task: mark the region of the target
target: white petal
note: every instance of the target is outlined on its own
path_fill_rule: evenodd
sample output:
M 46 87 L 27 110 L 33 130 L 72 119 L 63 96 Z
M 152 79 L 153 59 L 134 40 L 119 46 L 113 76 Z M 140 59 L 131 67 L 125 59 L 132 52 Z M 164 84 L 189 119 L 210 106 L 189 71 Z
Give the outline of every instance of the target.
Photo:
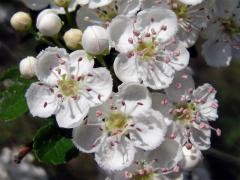
M 210 148 L 211 142 L 210 140 L 211 136 L 211 131 L 210 127 L 209 129 L 200 129 L 198 124 L 193 123 L 193 125 L 194 126 L 190 127 L 191 133 L 190 140 L 192 144 L 196 146 L 199 150 L 206 150 Z
M 77 1 L 80 5 L 84 5 L 88 4 L 90 0 L 77 0 Z
M 51 92 L 47 85 L 39 85 L 38 81 L 37 83 L 33 83 L 27 91 L 25 96 L 26 96 L 27 103 L 30 111 L 33 116 L 37 116 L 42 118 L 46 118 L 52 115 L 57 111 L 58 107 L 58 101 L 54 93 Z
M 113 81 L 110 72 L 105 68 L 95 68 L 89 73 L 93 76 L 85 76 L 83 84 L 83 88 L 82 93 L 84 95 L 88 102 L 91 107 L 94 106 L 96 106 L 103 103 L 104 102 L 109 98 L 112 93 Z
M 102 21 L 97 14 L 95 10 L 89 9 L 88 7 L 84 6 L 80 8 L 77 12 L 76 17 L 76 21 L 78 28 L 82 30 L 82 31 L 86 29 L 88 26 L 97 25 L 103 25 L 103 22 Z M 101 24 L 96 24 L 99 23 Z
M 178 0 L 181 2 L 188 5 L 195 5 L 199 4 L 205 0 Z
M 113 0 L 90 0 L 89 3 L 89 7 L 90 9 L 94 9 L 105 6 L 111 3 Z
M 167 139 L 162 142 L 162 143 L 158 148 L 150 152 L 149 151 L 148 159 L 149 161 L 153 160 L 157 160 L 157 166 L 159 166 L 161 168 L 172 168 L 175 166 L 182 160 L 183 156 L 182 147 L 177 141 L 169 139 Z
M 63 49 L 50 47 L 46 49 L 38 54 L 35 68 L 36 74 L 36 75 L 40 81 L 42 81 L 48 84 L 56 85 L 58 80 L 62 77 L 60 76 L 59 75 L 57 69 L 61 69 L 61 73 L 63 74 L 66 73 L 66 70 L 64 66 L 59 64 L 59 58 L 60 56 L 62 60 L 67 61 L 69 60 L 68 55 L 65 49 Z
M 101 126 L 93 125 L 89 125 L 82 123 L 81 125 L 73 129 L 73 139 L 72 139 L 75 146 L 81 151 L 86 153 L 90 153 L 95 152 L 102 140 L 102 132 L 100 129 Z
M 141 7 L 141 2 L 138 0 L 133 0 L 125 2 L 127 1 L 125 0 L 118 0 L 118 5 L 119 9 L 118 10 L 118 14 L 125 14 L 129 16 L 132 16 L 136 14 L 138 10 L 139 11 Z
M 134 49 L 133 45 L 129 43 L 128 39 L 133 36 L 133 29 L 131 19 L 125 16 L 120 16 L 122 15 L 118 16 L 112 20 L 108 28 L 110 38 L 116 50 L 122 53 L 126 53 Z
M 58 7 L 60 6 L 55 5 L 54 0 L 50 0 L 51 9 L 53 9 L 59 14 L 65 14 L 65 11 L 63 7 Z M 68 7 L 68 11 L 71 12 L 75 11 L 77 7 L 78 3 L 77 0 L 71 0 L 71 2 Z
M 195 87 L 194 81 L 191 75 L 190 69 L 186 69 L 186 70 L 181 71 L 175 74 L 175 77 L 172 84 L 166 89 L 165 90 L 166 93 L 170 100 L 177 103 L 181 101 L 182 96 L 187 95 L 196 88 Z
M 142 79 L 144 85 L 153 89 L 162 89 L 167 87 L 171 84 L 174 77 L 174 69 L 166 63 L 159 61 L 154 61 L 150 62 L 144 61 L 138 61 L 139 65 L 138 67 L 140 72 L 140 76 Z
M 27 7 L 33 10 L 40 10 L 46 8 L 49 4 L 49 0 L 22 0 Z
M 94 64 L 94 59 L 89 59 L 86 52 L 82 50 L 78 50 L 73 52 L 69 55 L 70 58 L 70 62 L 69 60 L 71 74 L 78 77 L 78 76 L 85 75 L 88 73 L 90 73 L 92 71 Z
M 166 125 L 164 121 L 164 118 L 160 112 L 150 109 L 152 110 L 144 111 L 136 116 L 133 117 L 134 121 L 134 129 L 129 132 L 130 138 L 134 145 L 139 148 L 145 150 L 152 150 L 156 148 L 163 142 L 166 131 Z
M 137 25 L 139 26 L 150 30 L 153 29 L 157 32 L 159 32 L 161 28 L 161 27 L 165 26 L 167 28 L 164 32 L 163 30 L 158 34 L 157 38 L 162 42 L 164 42 L 171 38 L 172 36 L 176 34 L 178 27 L 177 22 L 177 18 L 174 12 L 168 9 L 161 7 L 155 7 L 147 9 L 146 9 L 137 14 Z M 151 21 L 154 20 L 153 22 Z
M 229 66 L 232 58 L 232 49 L 229 43 L 219 42 L 213 41 L 215 40 L 207 40 L 202 46 L 202 54 L 204 57 L 208 65 L 215 67 L 222 67 Z
M 122 54 L 120 53 L 116 58 L 114 62 L 114 71 L 117 77 L 123 82 L 139 82 L 139 78 L 137 68 L 137 63 L 135 59 L 135 57 L 128 58 L 126 54 Z
M 209 84 L 204 84 L 193 91 L 193 95 L 196 100 L 202 100 L 205 102 L 197 104 L 197 107 L 200 112 L 201 116 L 201 120 L 209 121 L 209 120 L 213 121 L 217 119 L 218 117 L 217 111 L 218 107 L 218 102 L 215 98 L 216 94 L 216 90 Z
M 170 110 L 174 108 L 173 104 L 172 103 L 166 95 L 161 93 L 153 92 L 155 93 L 151 93 L 152 97 L 152 105 L 153 109 L 161 112 L 161 113 L 164 117 L 164 118 L 166 125 L 170 125 L 172 123 L 172 119 L 174 118 L 172 113 L 170 113 Z
M 97 152 L 95 154 L 95 159 L 100 167 L 104 169 L 105 170 L 110 171 L 121 170 L 129 166 L 130 166 L 134 159 L 134 156 L 136 151 L 134 147 L 131 142 L 127 139 L 123 137 L 122 138 L 119 143 L 112 146 L 108 139 L 104 140 Z
M 181 28 L 180 27 L 177 35 L 177 36 L 183 45 L 187 48 L 191 47 L 195 44 L 197 40 L 199 35 L 199 31 L 193 29 L 191 32 L 188 32 L 184 30 Z
M 239 2 L 238 0 L 217 0 L 215 4 L 214 11 L 216 16 L 226 19 L 230 18 L 231 17 L 233 12 L 237 6 Z
M 152 103 L 150 95 L 147 88 L 140 84 L 132 83 L 127 83 L 119 86 L 118 99 L 119 103 L 123 102 L 126 104 L 123 106 L 121 106 L 122 111 L 132 116 L 137 115 L 143 111 L 144 111 L 148 110 L 151 106 Z
M 59 110 L 56 113 L 56 119 L 59 126 L 59 127 L 66 128 L 73 128 L 77 127 L 81 124 L 83 120 L 86 116 L 89 110 L 89 105 L 86 99 L 82 96 L 81 96 L 79 100 L 75 100 L 71 98 L 68 98 L 64 100 L 60 106 Z

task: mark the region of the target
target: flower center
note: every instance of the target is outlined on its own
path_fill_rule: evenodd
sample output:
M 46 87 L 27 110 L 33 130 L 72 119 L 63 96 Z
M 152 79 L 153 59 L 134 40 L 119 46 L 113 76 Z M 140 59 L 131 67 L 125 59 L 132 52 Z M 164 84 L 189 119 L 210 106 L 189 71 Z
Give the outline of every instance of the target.
M 232 19 L 228 19 L 230 20 L 222 20 L 222 24 L 226 33 L 230 36 L 233 37 L 235 35 L 240 33 L 240 27 L 238 26 L 237 25 Z
M 184 124 L 185 125 L 189 124 L 194 118 L 196 111 L 196 106 L 193 102 L 189 102 L 189 103 L 180 104 L 176 105 L 175 114 L 175 120 L 179 121 L 179 122 Z
M 143 58 L 140 59 L 145 60 L 149 60 L 154 56 L 156 47 L 155 38 L 151 38 L 151 40 L 143 41 L 144 42 L 139 42 L 137 48 L 136 46 L 136 50 L 138 54 L 139 55 Z
M 188 17 L 188 6 L 180 3 L 175 2 L 173 3 L 172 4 L 172 8 L 173 10 L 176 14 L 179 19 L 183 19 Z
M 69 96 L 73 97 L 74 96 L 78 96 L 80 91 L 80 85 L 79 81 L 75 80 L 70 78 L 71 79 L 66 79 L 65 77 L 59 82 L 59 86 L 60 90 L 64 96 L 70 97 Z
M 124 114 L 122 112 L 116 111 L 112 111 L 112 112 L 109 116 L 105 121 L 105 124 L 107 132 L 109 132 L 111 135 L 120 132 L 118 131 L 122 131 L 126 126 L 128 121 L 128 117 Z
M 149 172 L 145 170 L 141 170 L 144 171 L 142 173 L 144 174 L 138 174 L 140 173 L 133 175 L 134 176 L 130 179 L 135 180 L 153 180 L 154 178 L 154 173 L 153 172 Z

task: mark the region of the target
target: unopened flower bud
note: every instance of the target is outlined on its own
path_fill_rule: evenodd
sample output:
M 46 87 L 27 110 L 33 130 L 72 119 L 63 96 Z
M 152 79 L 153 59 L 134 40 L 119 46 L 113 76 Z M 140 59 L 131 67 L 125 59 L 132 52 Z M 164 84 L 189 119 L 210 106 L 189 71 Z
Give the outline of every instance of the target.
M 98 26 L 90 26 L 83 32 L 82 41 L 82 45 L 84 50 L 89 53 L 93 55 L 97 55 L 102 54 L 105 52 L 109 50 L 109 36 L 107 30 L 102 27 Z
M 71 2 L 71 0 L 54 0 L 54 2 L 57 6 L 67 8 Z
M 55 35 L 58 34 L 61 29 L 62 25 L 61 19 L 60 18 L 55 11 L 50 9 L 45 9 L 47 10 L 44 10 L 39 14 L 37 18 L 37 22 L 36 26 L 39 31 L 45 36 L 46 36 L 50 37 Z
M 11 18 L 10 22 L 13 28 L 17 31 L 19 31 L 24 32 L 29 30 L 32 24 L 32 20 L 30 15 L 28 13 L 22 12 L 18 12 L 14 14 Z
M 65 33 L 63 38 L 67 47 L 72 50 L 75 50 L 80 48 L 81 46 L 82 35 L 82 31 L 78 29 L 71 29 L 66 32 Z
M 191 149 L 188 149 L 185 145 L 182 149 L 182 150 L 184 157 L 182 161 L 180 163 L 181 168 L 184 170 L 189 170 L 193 168 L 202 160 L 202 156 L 201 151 L 194 146 L 193 145 Z
M 22 59 L 19 65 L 19 69 L 22 77 L 27 78 L 25 79 L 29 79 L 31 78 L 35 75 L 34 66 L 35 66 L 36 58 L 32 57 L 27 57 L 23 59 Z

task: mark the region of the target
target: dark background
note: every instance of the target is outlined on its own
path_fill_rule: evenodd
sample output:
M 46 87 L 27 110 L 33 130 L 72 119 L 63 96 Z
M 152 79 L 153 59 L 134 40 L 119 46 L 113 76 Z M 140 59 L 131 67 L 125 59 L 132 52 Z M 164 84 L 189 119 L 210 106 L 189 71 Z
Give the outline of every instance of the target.
M 211 83 L 218 91 L 217 98 L 220 102 L 219 119 L 211 125 L 218 127 L 222 129 L 222 136 L 218 137 L 212 132 L 212 147 L 210 150 L 203 152 L 205 158 L 203 162 L 205 167 L 213 180 L 236 180 L 240 179 L 240 104 L 240 60 L 233 60 L 230 66 L 225 68 L 215 68 L 209 67 L 199 53 L 201 49 L 200 48 L 201 40 L 199 40 L 198 45 L 190 49 L 192 58 L 190 64 L 194 71 L 194 76 L 197 85 L 201 85 L 206 82 Z M 34 23 L 37 13 L 29 10 L 18 0 L 0 0 L 0 73 L 2 73 L 6 68 L 17 66 L 21 59 L 27 56 L 35 56 L 45 45 L 38 43 L 31 35 L 15 32 L 11 27 L 9 23 L 11 16 L 16 12 L 21 10 L 31 13 Z M 84 154 L 80 154 L 79 157 L 71 161 L 65 165 L 54 166 L 41 164 L 36 162 L 39 166 L 43 166 L 46 170 L 51 180 L 75 180 L 79 179 L 83 180 L 104 179 L 103 177 L 99 177 L 99 171 L 96 164 L 93 159 L 92 155 Z M 25 116 L 16 121 L 8 122 L 0 122 L 0 152 L 3 147 L 13 147 L 28 143 L 31 139 L 38 128 L 46 123 L 42 120 L 31 118 L 31 114 L 26 114 Z M 188 173 L 187 177 L 193 180 L 191 173 Z

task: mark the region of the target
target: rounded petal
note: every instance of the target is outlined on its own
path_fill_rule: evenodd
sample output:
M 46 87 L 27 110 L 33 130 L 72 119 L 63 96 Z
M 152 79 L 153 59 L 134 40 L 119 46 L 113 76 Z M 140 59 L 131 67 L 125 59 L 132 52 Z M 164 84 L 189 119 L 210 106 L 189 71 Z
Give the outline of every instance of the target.
M 215 67 L 222 67 L 229 66 L 232 59 L 232 49 L 229 43 L 222 42 L 213 40 L 209 40 L 205 42 L 202 47 L 202 54 L 204 57 L 208 65 Z
M 101 1 L 97 0 L 90 0 L 88 4 L 88 5 L 90 9 L 94 9 L 105 6 L 111 3 L 113 0 L 99 0 Z
M 86 153 L 91 153 L 96 151 L 96 150 L 99 146 L 102 140 L 102 132 L 100 129 L 101 126 L 99 125 L 88 125 L 84 123 L 81 124 L 81 125 L 73 129 L 73 135 L 72 133 L 73 138 L 72 140 L 74 144 L 78 149 L 78 150 L 83 152 Z
M 59 60 L 68 61 L 69 58 L 67 53 L 65 49 L 61 48 L 62 49 L 58 48 L 50 47 L 40 52 L 37 57 L 38 60 L 37 60 L 35 68 L 36 74 L 39 80 L 52 85 L 56 85 L 58 80 L 61 78 L 61 75 L 66 73 L 66 69 L 65 66 L 60 64 L 59 61 Z M 59 75 L 58 70 L 61 69 L 61 73 Z
M 29 8 L 33 10 L 40 10 L 46 8 L 49 4 L 49 0 L 22 0 L 25 5 Z
M 153 92 L 155 93 L 151 93 L 152 99 L 152 106 L 154 110 L 158 111 L 162 112 L 161 113 L 164 117 L 165 122 L 168 126 L 169 125 L 173 122 L 172 121 L 174 118 L 172 113 L 170 113 L 170 110 L 174 109 L 174 107 L 172 103 L 169 99 L 167 95 L 161 93 Z
M 83 120 L 86 116 L 89 110 L 89 105 L 86 99 L 82 96 L 81 96 L 79 100 L 75 100 L 72 98 L 68 98 L 64 100 L 60 106 L 58 111 L 56 113 L 56 119 L 59 126 L 59 127 L 66 128 L 73 128 L 77 127 L 81 124 Z
M 112 42 L 112 44 L 115 48 L 118 51 L 122 53 L 127 53 L 135 48 L 134 47 L 134 46 L 128 42 L 129 38 L 133 36 L 133 29 L 132 24 L 133 24 L 130 18 L 126 17 L 128 16 L 119 15 L 110 22 L 108 29 L 109 35 Z
M 37 83 L 33 83 L 27 91 L 25 96 L 26 96 L 27 103 L 30 111 L 33 116 L 37 116 L 42 118 L 46 118 L 52 115 L 57 111 L 58 107 L 58 101 L 55 95 L 49 88 L 47 85 L 42 85 L 41 83 L 35 82 Z
M 96 106 L 103 103 L 109 98 L 112 93 L 113 81 L 110 72 L 105 68 L 96 68 L 91 72 L 89 73 L 91 74 L 89 77 L 89 75 L 84 78 L 82 94 L 86 98 L 88 102 L 91 107 Z
M 166 125 L 164 121 L 164 118 L 160 112 L 150 109 L 152 110 L 144 111 L 136 116 L 133 117 L 134 125 L 133 130 L 129 131 L 129 135 L 131 140 L 134 144 L 137 147 L 144 150 L 152 150 L 156 148 L 163 142 L 166 131 Z
M 230 18 L 232 15 L 232 14 L 238 5 L 239 1 L 237 0 L 217 0 L 215 3 L 214 12 L 217 17 L 220 17 L 226 19 Z
M 77 12 L 76 17 L 76 22 L 79 29 L 84 30 L 89 26 L 96 25 L 96 22 L 100 23 L 100 25 L 104 25 L 102 21 L 97 14 L 95 10 L 92 10 L 85 6 L 81 7 Z
M 126 54 L 122 54 L 120 53 L 116 58 L 114 62 L 114 71 L 117 77 L 123 82 L 139 82 L 139 77 L 137 69 L 137 63 L 135 59 L 135 57 L 128 58 Z
M 175 140 L 167 139 L 162 142 L 162 143 L 158 148 L 150 152 L 149 151 L 148 159 L 151 163 L 152 160 L 156 160 L 157 167 L 164 168 L 168 168 L 170 169 L 176 166 L 183 158 L 182 146 L 176 141 Z
M 157 32 L 161 31 L 158 35 L 157 37 L 159 41 L 164 42 L 171 38 L 172 36 L 176 34 L 178 27 L 177 18 L 174 12 L 166 8 L 160 7 L 155 7 L 147 9 L 146 9 L 137 14 L 137 26 L 145 28 L 149 30 L 153 29 Z M 166 30 L 161 30 L 162 26 L 166 28 Z
M 78 50 L 73 52 L 69 55 L 70 59 L 69 63 L 70 65 L 70 71 L 72 75 L 79 76 L 86 75 L 86 74 L 91 72 L 93 68 L 94 64 L 94 60 L 87 57 L 87 53 L 85 51 L 81 50 Z
M 117 98 L 120 103 L 124 102 L 124 104 L 125 105 L 121 106 L 122 111 L 132 116 L 138 115 L 140 113 L 147 110 L 151 107 L 152 103 L 150 95 L 147 88 L 140 84 L 132 83 L 127 83 L 119 86 L 119 90 Z
M 195 5 L 199 4 L 205 0 L 178 0 L 181 2 L 188 5 Z
M 187 95 L 192 92 L 195 88 L 195 84 L 193 78 L 192 78 L 190 69 L 186 69 L 186 70 L 181 71 L 175 74 L 175 77 L 172 84 L 166 89 L 165 90 L 166 93 L 170 100 L 177 103 L 181 101 L 181 98 L 185 95 Z
M 139 73 L 144 85 L 153 89 L 155 89 L 157 90 L 166 88 L 171 84 L 174 77 L 175 70 L 172 67 L 165 63 L 161 61 L 150 62 L 142 61 L 138 61 L 139 65 L 138 67 L 140 72 Z
M 134 15 L 140 10 L 141 6 L 141 2 L 138 0 L 133 0 L 125 2 L 127 1 L 125 0 L 118 0 L 118 5 L 119 9 L 118 10 L 118 14 L 124 14 L 128 16 L 132 16 Z
M 191 32 L 186 32 L 184 29 L 180 28 L 179 29 L 177 36 L 181 42 L 184 46 L 184 47 L 189 48 L 193 46 L 196 42 L 198 38 L 199 34 L 199 31 L 193 29 Z
M 104 169 L 104 170 L 111 171 L 121 170 L 131 165 L 134 159 L 134 156 L 136 151 L 134 147 L 131 142 L 127 139 L 123 137 L 122 138 L 119 143 L 112 146 L 108 139 L 105 139 L 101 145 L 95 153 L 95 159 L 99 166 Z

